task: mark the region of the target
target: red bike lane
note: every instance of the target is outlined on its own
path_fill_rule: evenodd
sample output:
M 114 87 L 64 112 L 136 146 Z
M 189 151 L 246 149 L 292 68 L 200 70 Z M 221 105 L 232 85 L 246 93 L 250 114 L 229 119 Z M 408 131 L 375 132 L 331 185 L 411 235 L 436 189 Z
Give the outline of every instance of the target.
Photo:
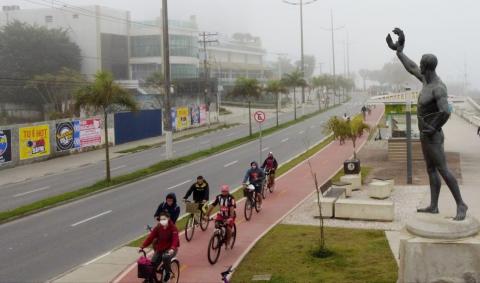
M 203 232 L 197 227 L 192 242 L 187 242 L 182 233 L 180 247 L 177 256 L 181 264 L 180 273 L 180 282 L 197 283 L 221 282 L 220 273 L 226 270 L 231 265 L 236 266 L 260 238 L 307 198 L 315 191 L 314 183 L 307 162 L 302 162 L 287 173 L 277 178 L 274 194 L 268 194 L 262 205 L 261 213 L 254 212 L 250 221 L 245 221 L 243 210 L 244 202 L 239 202 L 236 209 L 237 215 L 237 236 L 234 249 L 226 251 L 223 247 L 218 262 L 214 265 L 210 265 L 207 258 L 208 243 L 213 232 L 213 222 L 211 222 L 207 231 Z M 320 185 L 328 181 L 338 170 L 346 159 L 351 158 L 353 148 L 350 142 L 341 145 L 337 142 L 332 142 L 309 159 Z M 142 282 L 137 276 L 136 263 L 121 274 L 113 281 L 123 283 Z M 367 117 L 366 122 L 371 125 L 377 124 L 384 112 L 384 106 L 377 105 Z M 364 134 L 357 142 L 360 148 L 365 144 L 368 138 L 368 134 Z

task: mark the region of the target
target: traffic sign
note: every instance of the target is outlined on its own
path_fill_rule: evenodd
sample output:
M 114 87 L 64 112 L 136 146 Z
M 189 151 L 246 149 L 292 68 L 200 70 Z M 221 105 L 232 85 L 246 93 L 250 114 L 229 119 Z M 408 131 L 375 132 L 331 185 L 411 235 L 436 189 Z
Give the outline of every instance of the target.
M 259 123 L 263 123 L 265 121 L 266 117 L 266 116 L 265 112 L 261 111 L 256 111 L 254 114 L 254 119 Z

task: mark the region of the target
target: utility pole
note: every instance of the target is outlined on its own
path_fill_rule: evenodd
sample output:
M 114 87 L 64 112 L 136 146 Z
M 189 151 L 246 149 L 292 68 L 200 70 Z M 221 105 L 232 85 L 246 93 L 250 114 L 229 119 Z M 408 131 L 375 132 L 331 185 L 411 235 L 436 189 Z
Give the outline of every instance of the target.
M 211 33 L 203 32 L 199 34 L 200 38 L 199 43 L 201 43 L 203 47 L 204 57 L 203 63 L 204 67 L 204 88 L 205 104 L 207 105 L 208 113 L 208 126 L 209 128 L 211 123 L 210 118 L 210 107 L 208 99 L 209 89 L 209 74 L 208 65 L 207 44 L 214 43 L 218 43 L 218 40 L 214 39 L 211 39 L 211 37 L 218 36 L 218 33 Z
M 162 34 L 163 50 L 163 71 L 165 80 L 164 85 L 165 98 L 164 103 L 164 120 L 165 122 L 164 129 L 166 137 L 166 160 L 173 158 L 173 140 L 171 112 L 170 89 L 170 57 L 169 43 L 168 20 L 168 9 L 167 0 L 162 0 L 162 26 L 163 30 Z

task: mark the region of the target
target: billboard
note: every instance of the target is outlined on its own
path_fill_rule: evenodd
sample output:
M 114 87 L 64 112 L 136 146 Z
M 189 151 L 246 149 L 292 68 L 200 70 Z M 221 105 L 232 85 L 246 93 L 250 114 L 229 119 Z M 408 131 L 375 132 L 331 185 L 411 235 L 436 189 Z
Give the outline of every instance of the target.
M 182 130 L 188 128 L 190 124 L 189 113 L 188 107 L 178 107 L 177 110 L 176 125 L 176 129 L 178 130 Z
M 76 131 L 75 140 L 76 138 L 75 144 L 81 148 L 93 146 L 97 146 L 102 144 L 101 137 L 102 130 L 101 127 L 101 119 L 97 118 L 92 118 L 94 119 L 78 120 L 74 121 L 75 126 L 74 127 Z
M 56 124 L 55 140 L 56 142 L 56 150 L 59 151 L 65 151 L 76 148 L 74 140 L 75 136 L 75 131 L 73 122 L 64 122 Z
M 11 130 L 0 130 L 0 166 L 11 161 Z
M 196 105 L 195 105 L 190 108 L 191 118 L 191 125 L 194 126 L 198 126 L 200 123 L 200 110 L 198 106 Z
M 171 110 L 171 118 L 172 126 L 172 130 L 173 132 L 176 128 L 176 122 L 177 112 L 175 107 L 172 107 Z
M 40 157 L 50 155 L 49 125 L 40 125 L 36 126 L 19 128 L 19 142 L 20 160 L 23 160 Z

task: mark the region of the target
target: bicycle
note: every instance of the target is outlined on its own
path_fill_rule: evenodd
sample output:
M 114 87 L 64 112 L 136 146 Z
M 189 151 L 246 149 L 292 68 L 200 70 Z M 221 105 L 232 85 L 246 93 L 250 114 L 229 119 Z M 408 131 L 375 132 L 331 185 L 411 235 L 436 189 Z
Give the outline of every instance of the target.
M 186 212 L 190 214 L 188 217 L 187 222 L 185 228 L 185 237 L 187 241 L 191 241 L 193 237 L 196 225 L 199 225 L 202 231 L 206 231 L 208 227 L 209 223 L 209 218 L 205 217 L 205 213 L 203 207 L 199 210 L 199 204 L 197 203 L 186 200 L 184 200 L 186 205 Z
M 220 255 L 222 245 L 225 245 L 225 248 L 228 248 L 227 244 L 226 237 L 227 230 L 225 222 L 221 221 L 216 221 L 215 225 L 215 229 L 213 234 L 209 242 L 208 247 L 208 259 L 209 263 L 213 265 L 217 262 Z M 230 241 L 231 241 L 230 245 L 230 249 L 233 249 L 235 243 L 236 237 L 236 231 L 237 233 L 235 222 L 232 227 L 232 232 Z
M 244 215 L 246 220 L 249 221 L 251 218 L 253 212 L 253 208 L 256 208 L 255 209 L 258 214 L 261 210 L 261 197 L 259 193 L 255 192 L 255 189 L 254 185 L 246 185 L 245 183 L 244 190 L 244 194 L 246 198 L 244 209 Z
M 228 279 L 228 275 L 232 273 L 233 272 L 233 268 L 232 267 L 234 266 L 230 266 L 227 270 L 221 273 L 221 275 L 223 283 L 229 283 L 230 281 Z
M 264 187 L 262 193 L 263 198 L 265 199 L 266 197 L 266 193 L 267 189 L 270 193 L 273 193 L 275 184 L 273 179 L 274 177 L 271 170 L 265 170 L 265 177 L 266 181 L 264 183 Z M 266 190 L 265 188 L 266 186 Z
M 175 256 L 171 260 L 171 271 L 170 278 L 167 282 L 162 279 L 164 278 L 163 274 L 165 270 L 162 261 L 153 273 L 153 267 L 150 260 L 147 261 L 146 265 L 142 265 L 138 264 L 138 270 L 139 278 L 145 279 L 143 283 L 158 283 L 162 282 L 177 283 L 179 282 L 180 272 L 180 264 L 179 260 Z M 145 259 L 148 259 L 145 251 L 142 248 L 139 252 L 143 253 Z M 149 225 L 147 225 L 147 229 L 151 232 L 153 228 Z M 158 275 L 160 275 L 161 280 L 158 280 Z M 146 275 L 141 278 L 140 274 Z

